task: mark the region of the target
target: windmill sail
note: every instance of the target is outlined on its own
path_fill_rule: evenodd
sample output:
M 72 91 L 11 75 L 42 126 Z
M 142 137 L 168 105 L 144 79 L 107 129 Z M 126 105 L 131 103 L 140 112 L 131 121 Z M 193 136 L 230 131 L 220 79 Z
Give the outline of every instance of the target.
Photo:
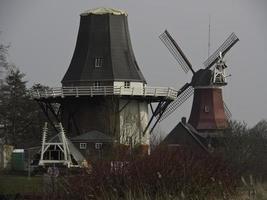
M 190 69 L 194 74 L 194 71 L 191 64 L 188 60 L 185 55 L 182 51 L 181 49 L 175 41 L 171 36 L 167 30 L 165 30 L 159 37 L 160 39 L 168 49 L 170 52 L 174 57 L 180 65 L 185 72 L 186 74 Z
M 231 111 L 230 110 L 226 104 L 227 103 L 223 102 L 224 104 L 224 106 L 225 114 L 228 120 L 231 119 L 232 115 Z
M 169 116 L 179 107 L 190 97 L 191 97 L 194 91 L 194 88 L 188 83 L 186 83 L 180 90 L 178 93 L 177 98 L 167 107 L 165 111 L 162 115 L 160 119 L 160 121 L 164 120 L 165 119 Z
M 204 67 L 205 65 L 207 69 L 211 68 L 213 65 L 214 64 L 218 61 L 220 53 L 221 52 L 223 57 L 227 52 L 227 51 L 231 49 L 234 45 L 236 43 L 239 41 L 238 37 L 234 34 L 236 33 L 232 33 L 218 49 L 204 62 Z

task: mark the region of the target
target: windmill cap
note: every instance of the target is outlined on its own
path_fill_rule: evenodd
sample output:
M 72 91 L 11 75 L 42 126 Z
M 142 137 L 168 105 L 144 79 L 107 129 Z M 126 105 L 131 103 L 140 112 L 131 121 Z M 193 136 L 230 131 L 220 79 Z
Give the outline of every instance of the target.
M 99 15 L 109 14 L 116 15 L 123 15 L 127 16 L 127 13 L 124 11 L 117 9 L 112 8 L 98 7 L 100 8 L 91 9 L 84 12 L 79 15 L 84 16 L 86 16 L 90 14 Z

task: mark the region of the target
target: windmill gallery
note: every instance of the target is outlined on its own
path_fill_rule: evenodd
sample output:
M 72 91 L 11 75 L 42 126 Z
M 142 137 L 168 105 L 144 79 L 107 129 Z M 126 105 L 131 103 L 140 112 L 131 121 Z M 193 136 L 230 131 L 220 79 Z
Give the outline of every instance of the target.
M 105 8 L 96 8 L 82 13 L 76 45 L 70 65 L 61 82 L 62 87 L 45 89 L 40 88 L 31 92 L 32 97 L 39 105 L 46 116 L 50 129 L 45 125 L 43 133 L 42 147 L 38 165 L 63 164 L 69 167 L 82 164 L 85 159 L 91 160 L 109 157 L 114 148 L 120 146 L 126 152 L 136 149 L 142 155 L 150 153 L 150 135 L 159 122 L 165 119 L 171 114 L 194 93 L 193 103 L 188 123 L 184 117 L 162 142 L 171 148 L 192 147 L 210 151 L 213 138 L 223 137 L 223 130 L 228 129 L 228 120 L 230 113 L 223 101 L 222 92 L 222 87 L 227 84 L 225 70 L 227 66 L 222 58 L 238 40 L 233 32 L 226 40 L 204 63 L 205 68 L 195 71 L 183 52 L 167 30 L 159 36 L 162 41 L 185 72 L 191 71 L 193 75 L 191 82 L 186 84 L 178 90 L 166 87 L 153 87 L 148 85 L 135 58 L 131 43 L 126 12 L 120 10 Z M 53 131 L 54 136 L 48 139 L 48 131 Z M 151 109 L 151 116 L 148 115 Z

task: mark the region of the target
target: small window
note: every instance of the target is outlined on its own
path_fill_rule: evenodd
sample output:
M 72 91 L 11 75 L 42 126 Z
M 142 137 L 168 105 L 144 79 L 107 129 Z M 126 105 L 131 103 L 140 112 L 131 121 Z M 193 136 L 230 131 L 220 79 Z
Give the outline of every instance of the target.
M 127 136 L 126 140 L 126 144 L 133 146 L 131 145 L 133 145 L 133 141 L 132 138 L 133 137 Z
M 95 149 L 99 150 L 102 149 L 102 143 L 95 143 Z
M 87 143 L 80 143 L 80 149 L 86 149 L 87 147 Z
M 95 58 L 95 68 L 98 68 L 103 67 L 103 61 L 104 59 L 100 57 L 96 57 L 98 58 Z
M 205 106 L 204 109 L 204 110 L 206 113 L 210 112 L 209 106 Z
M 100 82 L 99 81 L 95 81 L 94 84 L 94 85 L 95 88 L 99 88 L 100 86 Z
M 126 88 L 130 88 L 130 82 L 129 81 L 125 81 L 124 84 L 125 89 Z

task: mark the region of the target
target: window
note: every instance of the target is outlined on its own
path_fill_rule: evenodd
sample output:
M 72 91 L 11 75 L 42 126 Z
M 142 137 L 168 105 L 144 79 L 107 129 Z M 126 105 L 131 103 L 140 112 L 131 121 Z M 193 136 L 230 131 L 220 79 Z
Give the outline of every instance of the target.
M 95 149 L 99 150 L 102 149 L 102 143 L 95 143 Z
M 80 149 L 86 149 L 87 147 L 87 143 L 80 143 Z
M 204 110 L 206 113 L 210 112 L 209 106 L 205 106 L 204 109 Z
M 98 68 L 103 67 L 103 61 L 104 59 L 100 57 L 96 57 L 98 58 L 95 58 L 95 68 Z
M 124 84 L 125 89 L 126 88 L 130 88 L 130 82 L 129 81 L 125 81 Z
M 99 88 L 100 86 L 100 82 L 99 81 L 95 81 L 94 84 L 94 85 L 95 88 Z

